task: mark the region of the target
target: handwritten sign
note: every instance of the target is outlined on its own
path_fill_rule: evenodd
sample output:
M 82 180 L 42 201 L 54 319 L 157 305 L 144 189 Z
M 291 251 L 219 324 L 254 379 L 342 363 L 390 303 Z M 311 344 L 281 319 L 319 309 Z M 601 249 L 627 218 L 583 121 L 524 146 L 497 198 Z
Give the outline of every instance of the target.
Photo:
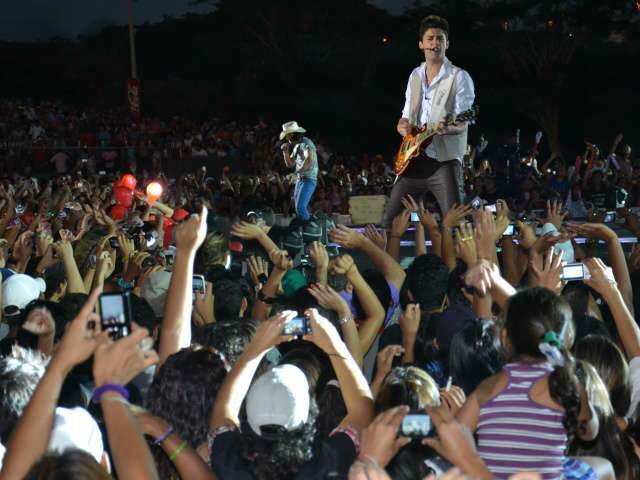
M 349 211 L 351 215 L 353 224 L 358 225 L 373 223 L 371 224 L 380 224 L 383 218 L 387 197 L 383 195 L 367 195 L 365 196 L 352 196 L 349 200 Z

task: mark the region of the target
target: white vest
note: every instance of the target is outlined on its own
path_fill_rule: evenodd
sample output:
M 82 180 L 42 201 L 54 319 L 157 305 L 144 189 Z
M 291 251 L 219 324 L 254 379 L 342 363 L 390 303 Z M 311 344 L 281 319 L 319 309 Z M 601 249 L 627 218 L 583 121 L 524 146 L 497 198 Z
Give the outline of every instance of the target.
M 454 115 L 456 91 L 456 79 L 460 69 L 452 65 L 450 72 L 439 81 L 432 104 L 432 110 L 429 118 L 430 120 L 428 127 L 433 128 L 448 114 Z M 436 135 L 433 140 L 433 144 L 436 149 L 436 160 L 442 162 L 454 159 L 460 160 L 464 157 L 467 147 L 468 126 L 466 124 L 463 133 L 452 135 Z M 419 125 L 423 93 L 423 87 L 419 69 L 415 69 L 410 78 L 412 96 L 410 100 L 410 122 L 414 125 Z

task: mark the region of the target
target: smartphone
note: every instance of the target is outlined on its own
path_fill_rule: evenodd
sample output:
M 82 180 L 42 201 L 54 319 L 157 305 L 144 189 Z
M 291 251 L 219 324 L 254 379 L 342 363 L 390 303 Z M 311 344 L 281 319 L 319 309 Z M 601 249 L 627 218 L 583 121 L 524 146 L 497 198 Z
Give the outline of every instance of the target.
M 201 294 L 205 294 L 206 288 L 205 283 L 205 279 L 203 275 L 199 275 L 195 274 L 192 277 L 192 288 L 193 292 L 200 292 Z
M 173 251 L 169 250 L 165 250 L 167 251 L 164 251 L 164 255 L 167 267 L 168 266 L 173 265 L 175 256 L 174 255 Z
M 429 436 L 432 430 L 432 423 L 429 415 L 423 414 L 408 414 L 403 419 L 400 430 L 400 435 L 411 438 L 423 438 Z
M 297 316 L 284 324 L 283 334 L 286 335 L 304 336 L 312 333 L 310 321 L 309 317 L 303 316 Z
M 151 267 L 156 266 L 158 263 L 156 259 L 150 256 L 150 257 L 145 258 L 142 263 L 142 268 L 145 269 Z
M 475 197 L 471 202 L 470 204 L 473 209 L 478 210 L 482 207 L 482 201 L 479 197 Z
M 616 220 L 616 212 L 614 211 L 608 211 L 604 214 L 603 223 L 614 223 Z
M 494 202 L 493 204 L 490 204 L 486 205 L 486 209 L 493 213 L 496 213 L 497 210 L 496 205 Z
M 111 248 L 115 249 L 120 248 L 119 239 L 116 237 L 113 237 L 109 238 L 109 244 Z
M 565 265 L 564 264 L 561 279 L 565 281 L 576 281 L 583 280 L 588 277 L 588 271 L 585 267 L 583 263 L 569 263 Z M 585 276 L 585 271 L 587 273 Z
M 419 216 L 417 212 L 411 212 L 410 217 L 410 221 L 413 222 L 418 222 L 420 221 Z
M 116 293 L 104 293 L 100 295 L 99 300 L 101 319 L 101 327 L 103 331 L 108 331 L 111 338 L 115 340 L 128 336 L 131 332 L 131 322 L 132 314 L 131 307 L 130 292 Z
M 503 233 L 504 236 L 514 236 L 516 232 L 516 224 L 512 223 L 510 223 L 507 227 Z

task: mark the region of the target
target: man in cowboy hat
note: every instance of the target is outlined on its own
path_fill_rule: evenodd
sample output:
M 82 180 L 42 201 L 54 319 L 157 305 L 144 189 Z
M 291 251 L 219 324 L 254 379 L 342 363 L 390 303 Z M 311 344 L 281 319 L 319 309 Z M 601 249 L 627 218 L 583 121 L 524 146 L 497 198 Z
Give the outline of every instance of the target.
M 309 220 L 310 216 L 307 208 L 316 187 L 318 171 L 318 164 L 316 148 L 313 142 L 308 138 L 302 135 L 307 131 L 304 128 L 300 127 L 296 121 L 290 121 L 282 125 L 282 131 L 280 134 L 280 140 L 285 140 L 281 147 L 286 165 L 290 168 L 295 168 L 297 179 L 294 192 L 294 203 L 296 214 L 299 220 L 305 221 Z

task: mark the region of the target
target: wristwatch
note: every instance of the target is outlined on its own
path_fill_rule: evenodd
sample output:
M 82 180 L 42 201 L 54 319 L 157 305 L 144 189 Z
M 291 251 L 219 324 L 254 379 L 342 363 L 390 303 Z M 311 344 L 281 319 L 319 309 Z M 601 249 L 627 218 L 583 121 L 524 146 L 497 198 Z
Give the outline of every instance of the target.
M 345 324 L 351 320 L 353 320 L 353 315 L 350 313 L 345 316 L 341 317 L 339 320 L 339 325 L 341 326 Z

